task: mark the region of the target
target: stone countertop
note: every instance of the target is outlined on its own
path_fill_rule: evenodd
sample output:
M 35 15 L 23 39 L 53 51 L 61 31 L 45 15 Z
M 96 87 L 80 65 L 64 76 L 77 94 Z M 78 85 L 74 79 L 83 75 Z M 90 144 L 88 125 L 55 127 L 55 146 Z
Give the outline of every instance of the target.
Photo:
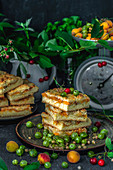
M 28 161 L 29 163 L 34 162 L 35 162 L 37 158 L 34 158 L 30 157 L 28 153 L 23 153 L 25 154 L 21 157 L 18 157 L 15 153 L 11 153 L 7 152 L 6 148 L 6 143 L 11 140 L 13 140 L 17 142 L 20 145 L 24 144 L 28 149 L 32 148 L 29 144 L 29 146 L 19 139 L 16 134 L 15 129 L 16 126 L 19 121 L 23 119 L 17 119 L 19 120 L 4 121 L 0 121 L 0 155 L 7 165 L 8 169 L 9 170 L 21 170 L 20 166 L 15 166 L 11 163 L 13 159 L 17 159 L 19 162 L 24 159 Z M 81 166 L 81 169 L 84 170 L 100 170 L 100 168 L 103 170 L 112 170 L 113 168 L 113 164 L 110 160 L 106 158 L 106 163 L 104 167 L 100 167 L 97 163 L 97 165 L 91 165 L 89 161 L 90 159 L 85 152 L 81 152 L 83 153 L 80 153 L 81 157 L 80 161 L 76 164 L 73 164 L 69 163 L 69 167 L 66 169 L 73 170 L 77 169 L 78 166 Z M 61 164 L 63 161 L 67 161 L 66 155 L 67 155 L 66 151 L 65 153 L 59 153 L 59 156 L 57 160 L 52 160 L 51 163 L 52 165 L 51 170 L 63 170 L 62 166 L 61 168 Z M 41 113 L 44 109 L 44 104 L 40 103 L 38 103 L 38 106 L 37 111 L 33 114 Z M 40 166 L 39 170 L 45 170 L 44 166 Z M 37 148 L 38 153 L 44 152 L 44 150 L 41 150 Z M 103 150 L 103 148 L 101 148 L 96 151 L 97 152 L 99 152 Z

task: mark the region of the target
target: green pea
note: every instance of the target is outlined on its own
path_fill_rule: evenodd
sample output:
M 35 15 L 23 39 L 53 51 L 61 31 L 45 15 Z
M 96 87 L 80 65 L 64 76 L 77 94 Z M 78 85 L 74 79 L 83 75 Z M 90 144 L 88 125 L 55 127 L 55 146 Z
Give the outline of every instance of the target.
M 19 149 L 16 150 L 16 155 L 21 156 L 24 154 L 24 150 L 19 148 Z
M 69 148 L 70 150 L 74 150 L 76 147 L 77 146 L 73 143 L 71 143 L 70 145 L 69 143 Z
M 51 138 L 53 135 L 53 133 L 48 133 L 47 137 Z
M 79 95 L 79 91 L 78 90 L 74 90 L 73 92 L 74 96 L 75 96 Z
M 103 133 L 99 133 L 98 136 L 99 139 L 104 139 L 105 135 Z
M 80 136 L 76 136 L 78 137 L 75 137 L 75 142 L 79 144 L 81 143 L 82 139 Z
M 49 142 L 49 141 L 44 140 L 43 142 L 43 146 L 48 147 L 50 143 Z
M 38 129 L 42 129 L 43 127 L 42 123 L 38 123 L 37 126 Z
M 56 153 L 52 153 L 51 158 L 53 159 L 57 159 L 58 158 L 58 154 Z
M 72 94 L 74 90 L 75 89 L 71 87 L 70 90 Z
M 20 147 L 20 149 L 25 150 L 26 148 L 24 145 L 20 145 L 19 149 Z
M 108 133 L 108 130 L 104 129 L 103 128 L 100 132 L 100 133 L 105 135 L 105 137 Z
M 59 143 L 64 143 L 64 140 L 60 138 L 56 140 L 57 145 Z
M 46 136 L 44 136 L 43 135 L 42 140 L 46 140 Z
M 60 138 L 58 137 L 60 136 L 56 135 L 54 137 L 53 135 L 53 140 L 56 140 Z
M 12 162 L 13 165 L 17 165 L 18 164 L 18 160 L 16 159 L 15 158 Z
M 36 157 L 38 153 L 36 149 L 32 149 L 29 151 L 29 155 L 32 157 Z
M 67 144 L 70 140 L 69 136 L 64 136 L 64 140 Z
M 51 168 L 51 163 L 49 162 L 45 162 L 44 167 L 47 169 Z
M 65 92 L 63 92 L 60 94 L 62 97 L 66 97 L 67 95 L 67 93 Z
M 26 127 L 31 128 L 35 125 L 30 121 L 27 121 L 26 123 Z
M 98 129 L 95 125 L 93 128 L 92 126 L 92 131 L 95 132 L 99 131 L 98 130 Z
M 80 135 L 81 138 L 86 138 L 88 136 L 86 132 L 81 132 Z
M 78 134 L 79 133 L 73 132 L 71 136 L 72 140 L 76 139 L 75 138 L 76 136 L 77 138 Z
M 62 168 L 68 168 L 68 163 L 66 162 L 62 162 Z
M 27 161 L 25 160 L 21 160 L 19 165 L 21 166 L 19 167 L 23 167 L 27 166 Z
M 52 141 L 53 140 L 49 137 L 46 137 L 46 140 L 49 141 L 50 144 Z
M 38 139 L 42 138 L 42 133 L 40 132 L 36 132 L 35 134 L 35 138 Z
M 86 139 L 82 139 L 81 143 L 84 144 L 88 143 L 87 142 L 87 140 Z

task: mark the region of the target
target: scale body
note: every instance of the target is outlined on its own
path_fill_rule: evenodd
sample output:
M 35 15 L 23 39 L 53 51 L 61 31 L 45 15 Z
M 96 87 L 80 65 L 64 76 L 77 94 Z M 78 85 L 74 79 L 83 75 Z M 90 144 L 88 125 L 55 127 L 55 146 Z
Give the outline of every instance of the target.
M 90 102 L 91 107 L 92 107 L 98 110 L 98 109 L 102 110 L 101 104 L 105 110 L 113 109 L 113 71 L 113 59 L 109 57 L 96 56 L 84 61 L 77 69 L 74 76 L 74 88 L 86 94 L 94 97 L 98 100 L 100 104 L 95 103 L 97 102 L 91 101 Z M 108 62 L 107 63 L 107 65 L 100 68 L 99 66 L 98 68 L 98 63 L 104 61 Z

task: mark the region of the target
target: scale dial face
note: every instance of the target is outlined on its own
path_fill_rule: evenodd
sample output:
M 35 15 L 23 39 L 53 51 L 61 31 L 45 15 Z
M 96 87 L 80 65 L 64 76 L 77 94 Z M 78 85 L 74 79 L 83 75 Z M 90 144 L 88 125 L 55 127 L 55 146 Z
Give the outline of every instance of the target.
M 113 59 L 105 57 L 92 57 L 92 58 L 87 60 L 80 65 L 77 70 L 74 77 L 74 88 L 88 95 L 93 96 L 102 104 L 104 109 L 112 109 L 113 107 Z M 91 100 L 90 105 L 93 107 L 97 109 L 102 109 L 100 105 L 92 101 Z M 107 63 L 107 65 L 100 68 L 99 66 L 98 68 L 98 62 L 103 62 L 101 61 L 106 61 Z

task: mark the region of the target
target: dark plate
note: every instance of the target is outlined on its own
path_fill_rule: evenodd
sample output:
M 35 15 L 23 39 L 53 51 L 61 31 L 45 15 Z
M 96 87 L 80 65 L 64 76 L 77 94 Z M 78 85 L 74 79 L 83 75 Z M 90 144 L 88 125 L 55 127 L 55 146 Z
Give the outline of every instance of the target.
M 16 129 L 16 133 L 19 138 L 28 144 L 32 145 L 32 146 L 48 150 L 61 151 L 71 151 L 66 149 L 62 150 L 47 148 L 42 145 L 42 139 L 36 139 L 34 136 L 35 132 L 38 131 L 37 127 L 29 128 L 26 127 L 26 122 L 28 121 L 32 121 L 35 125 L 39 123 L 41 123 L 41 115 L 39 114 L 33 116 L 23 120 L 17 124 Z M 101 129 L 105 128 L 106 129 L 109 131 L 108 136 L 108 137 L 112 138 L 113 136 L 113 122 L 108 120 L 104 117 L 103 119 L 101 118 L 100 120 L 99 116 L 92 113 L 88 113 L 90 114 L 88 115 L 91 119 L 93 123 L 94 122 L 98 121 L 102 122 Z M 77 151 L 85 151 L 98 148 L 101 147 L 103 147 L 105 143 L 105 139 L 101 140 L 98 139 L 97 138 L 95 146 L 94 144 L 89 144 L 86 149 L 80 148 L 82 149 L 74 149 Z M 41 129 L 40 131 L 42 131 Z
M 32 114 L 35 113 L 38 107 L 38 103 L 32 105 L 33 109 L 32 107 L 32 113 L 29 114 L 24 116 L 23 115 L 21 116 L 16 116 L 4 117 L 0 117 L 0 121 L 4 120 L 2 121 L 6 120 L 4 121 L 10 120 L 14 120 L 27 117 L 27 116 Z M 15 113 L 15 115 L 16 115 L 16 114 Z

